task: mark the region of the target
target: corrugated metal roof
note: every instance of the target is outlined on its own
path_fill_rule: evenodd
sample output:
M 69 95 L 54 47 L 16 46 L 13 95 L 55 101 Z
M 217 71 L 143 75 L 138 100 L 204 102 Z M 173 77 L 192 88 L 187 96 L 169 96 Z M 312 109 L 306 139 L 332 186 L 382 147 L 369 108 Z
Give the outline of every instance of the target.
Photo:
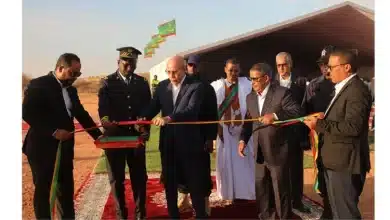
M 188 50 L 178 54 L 179 55 L 186 57 L 192 54 L 199 54 L 217 50 L 218 49 L 239 43 L 263 36 L 270 33 L 278 31 L 282 29 L 303 23 L 318 16 L 322 16 L 332 11 L 338 10 L 346 7 L 350 7 L 368 17 L 369 19 L 374 20 L 374 11 L 364 7 L 348 1 L 343 3 L 336 5 L 320 10 L 301 16 L 279 23 L 272 25 L 267 26 L 263 28 L 249 32 L 233 37 L 229 38 L 213 43 L 209 44 L 196 48 Z

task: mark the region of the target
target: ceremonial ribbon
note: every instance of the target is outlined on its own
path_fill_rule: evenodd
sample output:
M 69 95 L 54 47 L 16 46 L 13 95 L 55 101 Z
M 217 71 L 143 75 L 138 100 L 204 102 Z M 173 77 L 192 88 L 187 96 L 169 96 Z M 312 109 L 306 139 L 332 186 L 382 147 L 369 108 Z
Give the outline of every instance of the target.
M 126 137 L 114 137 L 104 137 L 93 142 L 100 148 L 118 148 L 122 146 L 127 144 L 128 147 L 136 147 L 139 143 L 143 143 L 141 138 L 132 136 Z M 52 181 L 50 193 L 50 200 L 51 216 L 54 220 L 55 212 L 55 205 L 58 183 L 58 179 L 61 157 L 62 142 L 60 141 L 58 145 L 56 156 L 55 167 L 53 176 Z M 318 172 L 316 162 L 318 155 L 318 136 L 315 130 L 310 130 L 310 139 L 313 156 L 314 166 L 315 180 L 314 189 L 318 194 L 318 178 L 317 176 Z M 198 121 L 176 122 L 170 122 L 167 124 L 173 125 L 198 124 L 212 124 L 228 122 L 232 123 L 233 122 L 261 122 L 262 117 L 253 119 L 229 120 L 207 121 Z M 302 122 L 309 117 L 318 117 L 323 113 L 315 113 L 303 117 L 281 121 L 276 121 L 271 124 L 275 125 L 286 126 Z M 152 121 L 142 120 L 136 121 L 124 121 L 118 122 L 118 125 L 133 125 L 140 124 L 149 125 L 154 123 Z M 71 133 L 76 133 L 83 132 L 99 128 L 104 126 L 99 125 L 94 127 L 83 129 L 76 130 Z

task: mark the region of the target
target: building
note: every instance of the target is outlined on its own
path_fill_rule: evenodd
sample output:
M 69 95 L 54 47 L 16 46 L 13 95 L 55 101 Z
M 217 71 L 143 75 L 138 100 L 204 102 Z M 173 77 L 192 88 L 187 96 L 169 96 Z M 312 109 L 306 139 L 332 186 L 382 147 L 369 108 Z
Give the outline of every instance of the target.
M 255 63 L 263 61 L 275 66 L 275 57 L 278 52 L 285 51 L 292 54 L 294 65 L 294 73 L 311 78 L 315 77 L 319 72 L 316 62 L 324 46 L 329 45 L 346 47 L 358 49 L 360 63 L 362 67 L 358 73 L 361 77 L 371 79 L 374 75 L 374 11 L 350 2 L 345 2 L 340 4 L 324 9 L 280 23 L 234 37 L 186 51 L 179 54 L 185 57 L 194 54 L 200 55 L 201 60 L 200 71 L 206 74 L 207 80 L 212 81 L 225 75 L 223 69 L 225 60 L 234 57 L 241 61 L 242 75 L 248 75 L 249 68 Z

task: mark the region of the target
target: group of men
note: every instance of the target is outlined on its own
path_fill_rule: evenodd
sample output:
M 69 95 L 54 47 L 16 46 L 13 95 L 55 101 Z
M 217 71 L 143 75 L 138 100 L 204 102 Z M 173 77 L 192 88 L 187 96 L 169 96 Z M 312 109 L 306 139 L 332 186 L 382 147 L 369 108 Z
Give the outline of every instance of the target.
M 310 212 L 302 203 L 303 183 L 303 151 L 309 149 L 308 133 L 312 128 L 320 134 L 320 155 L 318 160 L 320 188 L 324 201 L 323 219 L 360 218 L 358 200 L 363 187 L 366 173 L 370 168 L 367 135 L 371 100 L 369 90 L 356 75 L 357 66 L 356 55 L 350 50 L 328 47 L 324 49 L 318 62 L 322 75 L 306 85 L 306 81 L 292 73 L 293 64 L 291 55 L 285 51 L 276 55 L 276 67 L 278 74 L 273 75 L 273 68 L 264 62 L 253 65 L 249 72 L 249 78 L 240 75 L 240 65 L 237 59 L 227 59 L 225 66 L 226 77 L 210 84 L 202 80 L 202 75 L 199 71 L 199 56 L 190 56 L 187 63 L 183 57 L 175 56 L 169 59 L 166 69 L 168 79 L 159 82 L 154 88 L 152 93 L 146 79 L 134 73 L 140 51 L 132 47 L 119 48 L 118 69 L 103 80 L 99 93 L 99 116 L 104 129 L 103 133 L 98 129 L 87 130 L 95 140 L 103 136 L 141 136 L 145 142 L 134 148 L 105 150 L 109 172 L 109 179 L 115 199 L 118 219 L 127 219 L 128 215 L 124 193 L 125 165 L 129 166 L 133 198 L 136 204 L 134 215 L 136 219 L 146 219 L 146 187 L 147 177 L 145 157 L 145 143 L 150 137 L 150 126 L 142 125 L 119 126 L 118 121 L 139 120 L 152 120 L 153 124 L 161 127 L 159 145 L 162 169 L 161 179 L 165 189 L 169 216 L 174 219 L 179 218 L 178 195 L 182 195 L 179 203 L 188 203 L 190 195 L 196 218 L 206 218 L 210 216 L 209 199 L 213 186 L 210 167 L 210 154 L 213 150 L 213 140 L 216 140 L 217 149 L 216 182 L 218 196 L 229 204 L 238 199 L 257 200 L 258 219 L 291 219 L 293 207 L 303 212 Z M 25 91 L 23 103 L 23 118 L 30 126 L 23 148 L 31 167 L 35 184 L 34 209 L 37 220 L 50 218 L 49 195 L 57 147 L 60 140 L 63 145 L 61 158 L 57 207 L 62 218 L 75 219 L 73 196 L 74 117 L 86 128 L 97 126 L 80 103 L 76 89 L 71 85 L 81 74 L 81 61 L 76 55 L 67 53 L 58 58 L 55 70 L 46 75 L 32 80 Z M 323 112 L 322 117 L 309 117 L 301 124 L 283 127 L 271 125 L 276 121 L 300 117 L 317 112 Z M 201 124 L 191 123 L 199 121 L 222 121 L 219 123 Z M 175 124 L 171 122 L 191 122 L 186 124 Z M 243 119 L 256 119 L 244 123 Z

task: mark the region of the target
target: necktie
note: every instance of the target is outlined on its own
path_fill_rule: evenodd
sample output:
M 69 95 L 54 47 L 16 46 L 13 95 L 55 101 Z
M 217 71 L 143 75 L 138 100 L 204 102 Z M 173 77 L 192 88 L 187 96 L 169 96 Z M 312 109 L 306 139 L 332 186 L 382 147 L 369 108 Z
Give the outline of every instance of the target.
M 129 85 L 130 85 L 131 78 L 130 74 L 126 76 L 126 84 Z

